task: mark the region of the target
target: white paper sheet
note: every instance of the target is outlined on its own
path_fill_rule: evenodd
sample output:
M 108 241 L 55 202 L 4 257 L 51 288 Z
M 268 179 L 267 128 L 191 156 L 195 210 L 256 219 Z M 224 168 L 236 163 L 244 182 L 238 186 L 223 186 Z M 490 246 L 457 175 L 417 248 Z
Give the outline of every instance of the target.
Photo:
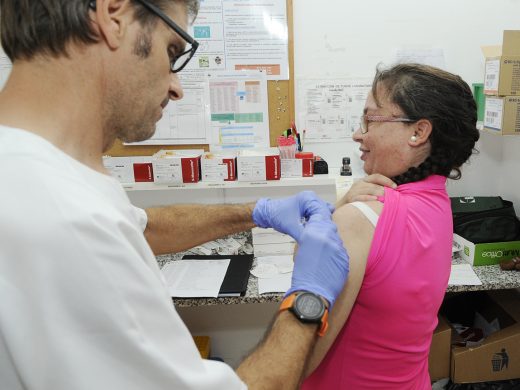
M 298 81 L 298 92 L 299 100 L 298 109 L 299 127 L 305 130 L 305 143 L 324 142 L 334 142 L 351 138 L 353 133 L 359 128 L 360 119 L 370 89 L 372 81 L 366 78 L 357 79 L 303 79 Z
M 246 72 L 224 72 L 208 74 L 209 78 L 211 110 L 211 131 L 212 132 L 210 151 L 225 151 L 242 149 L 261 148 L 269 147 L 269 126 L 267 81 L 264 73 L 256 71 Z
M 295 247 L 295 242 L 287 242 L 289 243 L 261 244 L 253 244 L 254 252 L 255 256 L 270 256 L 289 255 L 293 255 Z
M 294 265 L 293 258 L 290 254 L 283 256 L 272 256 L 258 257 L 255 268 L 251 270 L 252 274 L 258 277 L 258 286 L 259 294 L 277 292 L 286 292 L 289 288 L 291 284 L 292 271 Z
M 155 134 L 149 139 L 145 141 L 126 144 L 131 146 L 136 145 L 169 145 L 192 144 L 208 144 L 210 141 L 210 123 L 209 86 L 207 78 L 182 78 L 181 82 L 184 92 L 184 96 L 181 100 L 175 101 L 170 101 L 163 111 L 162 118 L 157 122 Z
M 197 18 L 189 31 L 200 44 L 194 57 L 182 72 L 193 73 L 220 70 L 242 70 L 247 69 L 264 70 L 269 80 L 285 80 L 289 79 L 287 8 L 285 0 L 273 0 L 268 2 L 257 0 L 206 0 L 201 2 Z
M 2 90 L 4 85 L 8 78 L 12 68 L 12 64 L 11 62 L 1 47 L 0 48 L 0 90 Z
M 454 286 L 459 285 L 482 285 L 482 283 L 474 271 L 470 264 L 452 264 L 450 276 L 449 280 L 448 285 Z
M 443 49 L 437 48 L 406 48 L 402 49 L 396 49 L 396 61 L 399 63 L 405 63 L 410 62 L 423 64 L 445 69 L 445 64 L 444 53 Z
M 213 260 L 179 260 L 168 263 L 161 270 L 166 280 L 170 293 L 172 297 L 217 297 L 231 259 Z
M 285 293 L 289 289 L 291 285 L 291 281 L 292 273 L 285 274 L 281 274 L 275 277 L 269 278 L 258 278 L 258 288 L 259 294 L 270 293 L 274 293 L 278 292 Z

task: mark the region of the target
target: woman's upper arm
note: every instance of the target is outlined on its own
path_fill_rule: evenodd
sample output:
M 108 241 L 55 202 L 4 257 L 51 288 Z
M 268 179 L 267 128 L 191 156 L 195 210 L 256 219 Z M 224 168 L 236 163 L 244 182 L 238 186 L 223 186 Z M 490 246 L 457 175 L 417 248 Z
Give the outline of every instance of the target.
M 362 213 L 358 209 L 351 205 L 345 205 L 336 210 L 333 216 L 333 220 L 337 225 L 339 234 L 349 255 L 350 261 L 350 269 L 347 281 L 343 289 L 334 306 L 329 314 L 329 327 L 327 333 L 319 339 L 309 360 L 306 375 L 307 376 L 318 366 L 324 357 L 348 318 L 357 296 L 364 278 L 367 259 L 374 231 L 374 227 Z M 376 208 L 376 212 L 381 211 Z

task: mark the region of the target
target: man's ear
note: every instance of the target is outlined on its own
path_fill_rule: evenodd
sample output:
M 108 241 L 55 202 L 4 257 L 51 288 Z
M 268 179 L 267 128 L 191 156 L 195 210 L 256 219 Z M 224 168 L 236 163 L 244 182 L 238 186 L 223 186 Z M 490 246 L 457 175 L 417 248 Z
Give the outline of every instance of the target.
M 132 5 L 130 4 L 130 0 L 97 0 L 95 9 L 92 10 L 95 27 L 98 31 L 99 37 L 107 43 L 108 47 L 112 50 L 119 48 L 128 30 L 128 25 L 132 22 L 134 17 Z
M 417 146 L 422 145 L 427 142 L 432 131 L 432 125 L 430 121 L 426 119 L 421 119 L 416 122 L 413 125 L 414 132 L 409 141 L 409 145 L 413 146 Z

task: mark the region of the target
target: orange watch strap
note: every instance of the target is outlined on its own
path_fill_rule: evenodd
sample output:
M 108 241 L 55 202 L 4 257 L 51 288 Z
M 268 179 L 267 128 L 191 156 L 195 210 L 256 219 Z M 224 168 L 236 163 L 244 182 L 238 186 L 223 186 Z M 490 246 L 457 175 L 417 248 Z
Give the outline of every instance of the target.
M 287 310 L 291 308 L 295 299 L 296 295 L 296 293 L 294 293 L 284 298 L 284 299 L 281 304 L 279 311 Z
M 293 305 L 295 299 L 297 295 L 297 293 L 293 293 L 285 298 L 284 299 L 281 304 L 279 310 L 279 312 L 290 309 Z M 321 320 L 320 327 L 318 331 L 318 336 L 322 337 L 326 332 L 328 328 L 328 309 L 329 308 L 325 307 L 325 312 Z

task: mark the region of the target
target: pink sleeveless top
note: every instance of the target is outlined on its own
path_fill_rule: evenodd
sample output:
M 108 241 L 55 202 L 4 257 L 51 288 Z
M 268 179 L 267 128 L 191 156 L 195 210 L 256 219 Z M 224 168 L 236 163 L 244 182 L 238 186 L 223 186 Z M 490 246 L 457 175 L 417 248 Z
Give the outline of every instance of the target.
M 428 367 L 428 356 L 432 335 L 437 323 L 437 313 L 445 293 L 451 268 L 452 222 L 450 201 L 446 191 L 446 177 L 434 175 L 422 181 L 399 186 L 396 190 L 385 188 L 384 207 L 376 228 L 368 257 L 365 275 L 359 294 L 349 317 L 321 364 L 303 384 L 302 390 L 333 389 L 361 390 L 366 389 L 403 390 L 408 389 L 418 390 L 431 389 Z

